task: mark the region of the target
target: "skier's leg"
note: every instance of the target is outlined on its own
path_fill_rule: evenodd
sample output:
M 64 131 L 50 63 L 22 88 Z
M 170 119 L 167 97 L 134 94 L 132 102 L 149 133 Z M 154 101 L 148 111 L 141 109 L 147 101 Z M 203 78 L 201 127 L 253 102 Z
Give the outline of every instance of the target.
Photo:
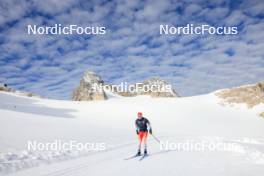
M 147 140 L 148 132 L 144 132 L 144 154 L 147 154 Z
M 139 140 L 138 153 L 136 154 L 140 155 L 141 153 L 141 147 L 143 136 L 142 132 L 139 132 L 138 137 Z

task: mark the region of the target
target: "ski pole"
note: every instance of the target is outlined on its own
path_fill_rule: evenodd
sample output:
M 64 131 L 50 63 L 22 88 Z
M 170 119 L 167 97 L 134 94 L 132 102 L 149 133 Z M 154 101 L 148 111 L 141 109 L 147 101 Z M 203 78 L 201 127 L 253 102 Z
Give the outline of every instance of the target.
M 152 134 L 151 134 L 154 139 L 159 143 L 160 143 L 160 140 Z

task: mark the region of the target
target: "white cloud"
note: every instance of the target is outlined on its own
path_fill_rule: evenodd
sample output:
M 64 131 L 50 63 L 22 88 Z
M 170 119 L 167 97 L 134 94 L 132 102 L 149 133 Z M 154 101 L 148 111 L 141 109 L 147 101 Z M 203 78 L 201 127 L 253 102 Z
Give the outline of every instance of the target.
M 122 1 L 101 3 L 97 1 L 59 1 L 52 0 L 47 3 L 46 1 L 34 1 L 33 5 L 25 2 L 20 6 L 14 5 L 12 1 L 3 4 L 5 8 L 0 15 L 0 25 L 13 20 L 18 20 L 13 25 L 5 27 L 1 32 L 0 37 L 3 41 L 0 48 L 1 53 L 0 60 L 0 80 L 5 80 L 15 87 L 50 97 L 61 98 L 69 98 L 72 91 L 79 82 L 80 77 L 86 69 L 94 70 L 108 82 L 118 83 L 122 81 L 134 82 L 154 76 L 159 76 L 171 82 L 182 95 L 193 95 L 212 91 L 221 88 L 256 82 L 263 79 L 264 72 L 263 68 L 264 64 L 264 32 L 263 19 L 253 17 L 262 14 L 261 10 L 262 6 L 261 1 L 243 2 L 234 9 L 229 9 L 228 1 L 210 1 L 210 7 L 203 1 L 195 1 L 195 3 L 188 3 L 181 1 Z M 244 23 L 237 36 L 159 36 L 159 24 L 185 24 L 189 22 L 197 24 L 209 23 L 209 20 L 217 24 L 236 25 Z M 68 24 L 72 23 L 83 25 L 106 25 L 108 30 L 106 35 L 89 37 L 79 36 L 28 36 L 25 32 L 26 24 L 46 24 L 50 25 L 55 23 Z M 35 10 L 36 14 L 24 18 L 25 14 Z M 234 55 L 227 55 L 231 49 Z M 11 11 L 13 6 L 17 12 Z M 181 9 L 184 14 L 179 14 Z M 36 82 L 30 82 L 32 78 Z

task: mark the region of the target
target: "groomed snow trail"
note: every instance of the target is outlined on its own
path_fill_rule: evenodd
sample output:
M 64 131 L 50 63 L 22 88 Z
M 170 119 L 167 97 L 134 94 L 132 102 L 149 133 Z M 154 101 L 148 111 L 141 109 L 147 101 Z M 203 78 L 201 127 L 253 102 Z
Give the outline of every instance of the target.
M 247 175 L 261 176 L 264 172 L 264 120 L 257 116 L 259 109 L 263 109 L 263 105 L 253 109 L 248 109 L 243 106 L 223 106 L 219 104 L 220 100 L 212 94 L 199 96 L 174 99 L 170 98 L 153 99 L 148 97 L 122 98 L 118 97 L 105 101 L 89 102 L 79 102 L 52 100 L 24 97 L 8 93 L 0 93 L 0 153 L 0 174 L 16 176 L 58 176 L 62 175 L 71 176 L 91 175 L 95 176 L 112 175 L 150 175 L 154 176 L 165 175 L 222 175 L 234 176 Z M 123 160 L 135 154 L 137 149 L 137 141 L 134 126 L 137 111 L 141 111 L 151 121 L 154 134 L 165 143 L 174 144 L 198 143 L 223 144 L 231 144 L 235 146 L 229 150 L 211 150 L 207 149 L 200 151 L 193 149 L 177 149 L 165 150 L 160 150 L 160 146 L 150 135 L 148 146 L 149 156 L 140 162 L 138 157 L 130 160 Z M 89 142 L 103 142 L 107 144 L 106 150 L 102 151 L 82 152 L 27 151 L 27 142 L 32 139 L 41 142 L 51 142 L 58 139 L 65 141 L 74 140 L 82 143 Z
M 130 160 L 124 160 L 125 158 L 134 154 L 135 148 L 135 144 L 123 145 L 108 151 L 105 151 L 66 161 L 48 165 L 44 165 L 37 167 L 25 170 L 10 175 L 19 176 L 37 175 L 46 176 L 84 176 L 88 174 L 95 175 L 123 175 L 121 174 L 132 175 L 136 174 L 143 175 L 159 175 L 163 174 L 172 175 L 178 174 L 183 175 L 207 175 L 211 174 L 216 175 L 257 175 L 264 172 L 263 164 L 264 166 L 264 143 L 262 142 L 255 143 L 250 142 L 245 139 L 239 139 L 241 140 L 223 141 L 226 143 L 235 143 L 239 150 L 231 151 L 179 151 L 175 150 L 169 151 L 163 151 L 159 150 L 157 144 L 152 140 L 149 145 L 150 155 L 140 162 L 138 157 Z M 219 142 L 219 138 L 208 138 L 206 139 L 188 138 L 184 140 L 206 141 L 204 140 Z M 180 138 L 168 138 L 171 140 Z

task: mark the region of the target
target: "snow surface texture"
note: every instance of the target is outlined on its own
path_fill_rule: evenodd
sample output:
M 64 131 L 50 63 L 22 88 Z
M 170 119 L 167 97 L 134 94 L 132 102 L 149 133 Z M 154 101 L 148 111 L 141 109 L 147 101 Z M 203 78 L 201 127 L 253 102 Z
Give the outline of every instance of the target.
M 264 119 L 259 117 L 259 112 L 264 109 L 262 104 L 252 109 L 248 109 L 245 105 L 233 106 L 222 106 L 219 99 L 213 94 L 182 98 L 159 98 L 155 99 L 144 96 L 128 98 L 112 96 L 108 101 L 79 102 L 50 100 L 33 97 L 25 97 L 11 93 L 0 92 L 0 175 L 29 176 L 55 176 L 64 175 L 73 176 L 125 175 L 131 176 L 140 175 L 150 175 L 154 176 L 167 175 L 196 175 L 233 176 L 248 175 L 261 176 L 264 172 Z M 137 152 L 137 140 L 134 124 L 137 111 L 142 111 L 144 116 L 151 121 L 154 134 L 162 141 L 184 142 L 188 141 L 218 143 L 235 144 L 237 148 L 226 151 L 208 150 L 203 151 L 189 150 L 160 150 L 158 143 L 150 135 L 148 142 L 149 157 L 141 161 L 136 158 L 129 160 L 124 160 Z M 101 143 L 106 143 L 106 150 L 98 151 L 27 151 L 27 144 L 29 140 L 35 140 L 43 143 L 58 140 L 66 141 L 73 140 L 84 143 L 90 142 Z

